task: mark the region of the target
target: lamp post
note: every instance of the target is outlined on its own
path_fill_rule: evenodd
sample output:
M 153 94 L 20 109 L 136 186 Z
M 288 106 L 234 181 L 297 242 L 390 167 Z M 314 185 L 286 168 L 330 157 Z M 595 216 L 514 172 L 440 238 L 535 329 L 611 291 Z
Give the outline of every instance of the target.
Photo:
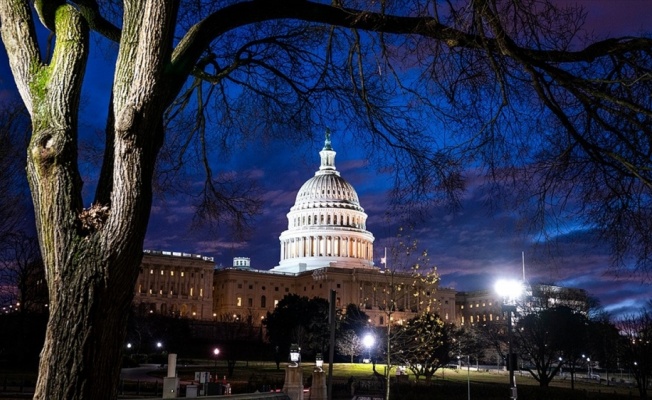
M 217 368 L 217 359 L 220 352 L 220 351 L 217 347 L 213 349 L 214 361 L 214 366 L 215 376 L 214 380 L 216 383 L 218 379 Z
M 375 338 L 372 334 L 368 333 L 363 337 L 363 344 L 366 349 L 367 347 L 370 363 L 371 361 L 371 348 L 375 343 Z
M 592 374 L 591 361 L 590 357 L 586 357 L 583 353 L 582 358 L 584 358 L 586 360 L 587 366 L 587 379 L 592 379 Z
M 296 344 L 291 344 L 290 349 L 290 361 L 292 362 L 291 367 L 298 367 L 300 362 L 300 347 Z
M 290 362 L 285 369 L 285 382 L 282 391 L 287 394 L 288 398 L 296 400 L 303 400 L 303 375 L 302 368 L 300 368 L 300 363 L 301 359 L 300 352 L 301 349 L 298 344 L 294 343 L 290 345 L 290 351 L 289 358 Z
M 323 371 L 323 358 L 322 353 L 317 353 L 315 363 L 316 371 L 321 372 Z
M 471 399 L 470 382 L 470 357 L 471 356 L 467 355 L 467 399 L 469 400 Z M 457 355 L 458 363 L 458 369 L 462 368 L 461 367 L 461 355 Z
M 563 359 L 562 357 L 558 357 L 559 364 L 558 362 L 558 364 L 560 376 L 563 377 L 563 366 L 562 368 L 563 363 Z
M 520 297 L 524 287 L 520 281 L 512 280 L 498 280 L 495 285 L 495 290 L 497 294 L 503 298 L 502 311 L 507 312 L 508 338 L 508 355 L 507 359 L 509 372 L 510 392 L 510 399 L 517 400 L 517 392 L 514 371 L 514 367 L 516 360 L 516 358 L 513 352 L 512 341 L 512 313 L 516 311 L 516 300 Z

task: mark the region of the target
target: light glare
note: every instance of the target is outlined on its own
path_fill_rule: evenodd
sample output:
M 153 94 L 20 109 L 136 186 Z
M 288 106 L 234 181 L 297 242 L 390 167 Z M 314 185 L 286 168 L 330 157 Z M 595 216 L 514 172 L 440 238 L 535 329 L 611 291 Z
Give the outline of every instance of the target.
M 497 294 L 504 298 L 509 300 L 513 300 L 519 298 L 523 291 L 523 286 L 521 282 L 517 280 L 500 279 L 496 282 L 494 287 Z

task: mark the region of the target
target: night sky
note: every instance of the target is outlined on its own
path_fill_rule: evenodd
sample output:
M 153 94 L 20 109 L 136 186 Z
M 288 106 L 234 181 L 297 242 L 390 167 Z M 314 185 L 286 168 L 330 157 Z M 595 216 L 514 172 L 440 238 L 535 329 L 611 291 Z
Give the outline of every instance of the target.
M 611 272 L 607 245 L 599 245 L 589 228 L 569 222 L 557 237 L 544 239 L 524 229 L 520 215 L 512 211 L 488 207 L 481 179 L 469 171 L 470 182 L 459 209 L 452 211 L 444 206 L 430 209 L 428 218 L 415 227 L 411 235 L 418 239 L 419 248 L 427 249 L 432 264 L 437 266 L 443 285 L 460 290 L 490 289 L 497 278 L 506 276 L 521 277 L 523 251 L 526 279 L 531 282 L 552 283 L 584 289 L 599 299 L 606 310 L 616 315 L 637 311 L 649 299 L 652 287 L 639 277 Z M 298 145 L 276 142 L 240 148 L 225 167 L 239 174 L 248 174 L 256 177 L 264 192 L 264 212 L 255 219 L 253 232 L 246 241 L 236 241 L 228 228 L 212 229 L 193 227 L 192 199 L 181 196 L 157 197 L 153 206 L 150 224 L 144 248 L 154 250 L 180 251 L 214 257 L 217 264 L 228 266 L 236 256 L 250 257 L 254 268 L 267 270 L 277 265 L 280 253 L 278 236 L 287 228 L 287 214 L 301 185 L 313 176 L 319 165 L 319 151 L 323 145 L 323 131 L 314 131 L 312 142 Z M 336 153 L 336 167 L 358 192 L 361 204 L 368 216 L 367 228 L 375 237 L 375 261 L 378 266 L 385 247 L 389 247 L 396 234 L 396 226 L 387 225 L 384 215 L 388 209 L 388 176 L 378 172 L 353 145 L 345 129 L 334 128 L 332 142 Z M 586 0 L 578 2 L 588 9 L 587 27 L 601 34 L 624 35 L 652 30 L 652 0 Z M 106 76 L 104 55 L 92 53 L 83 97 L 84 107 L 81 128 L 88 139 L 103 129 L 111 83 Z M 0 103 L 17 98 L 3 49 L 0 55 Z M 92 162 L 81 165 L 86 181 L 84 198 L 91 202 L 95 166 Z M 344 126 L 335 120 L 333 126 Z

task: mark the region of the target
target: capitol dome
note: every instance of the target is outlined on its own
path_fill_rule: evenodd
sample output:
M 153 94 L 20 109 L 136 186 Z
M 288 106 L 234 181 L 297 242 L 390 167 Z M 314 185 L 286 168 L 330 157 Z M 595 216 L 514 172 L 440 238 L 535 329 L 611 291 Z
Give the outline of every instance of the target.
M 327 130 L 324 148 L 320 152 L 321 164 L 314 177 L 305 182 L 297 193 L 295 203 L 288 214 L 288 229 L 280 235 L 281 259 L 279 265 L 272 271 L 287 272 L 298 272 L 331 266 L 346 268 L 373 268 L 373 235 L 365 229 L 367 216 L 360 204 L 357 193 L 351 184 L 341 177 L 334 164 L 336 152 L 331 148 L 330 133 Z

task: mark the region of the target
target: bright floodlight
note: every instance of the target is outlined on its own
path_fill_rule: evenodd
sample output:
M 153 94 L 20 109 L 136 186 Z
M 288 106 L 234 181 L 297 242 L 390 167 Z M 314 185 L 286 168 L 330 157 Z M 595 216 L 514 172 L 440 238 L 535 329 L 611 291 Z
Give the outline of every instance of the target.
M 220 351 L 218 348 L 214 348 L 213 353 L 216 357 L 219 353 Z
M 367 348 L 369 348 L 373 346 L 375 342 L 375 338 L 374 336 L 370 334 L 366 334 L 363 338 L 363 345 Z
M 502 279 L 497 281 L 494 287 L 497 294 L 502 297 L 508 300 L 514 300 L 520 297 L 523 291 L 523 286 L 521 282 L 517 280 L 512 280 Z

